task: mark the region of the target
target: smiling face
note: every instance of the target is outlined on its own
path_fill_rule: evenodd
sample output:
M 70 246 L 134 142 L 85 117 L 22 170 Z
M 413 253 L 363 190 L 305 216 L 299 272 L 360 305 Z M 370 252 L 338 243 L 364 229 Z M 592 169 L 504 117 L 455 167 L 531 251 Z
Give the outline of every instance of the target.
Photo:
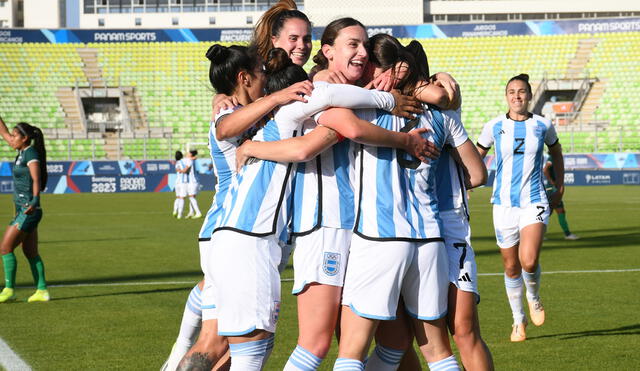
M 513 114 L 520 114 L 522 115 L 527 113 L 529 103 L 532 97 L 528 90 L 527 86 L 525 82 L 520 80 L 513 80 L 507 85 L 506 92 L 506 97 L 509 108 L 509 112 Z
M 328 69 L 331 71 L 342 72 L 349 81 L 349 82 L 354 83 L 362 77 L 368 60 L 368 56 L 366 46 L 368 39 L 366 31 L 361 26 L 349 26 L 340 30 L 335 40 L 333 45 L 322 45 L 323 53 L 329 62 Z
M 278 36 L 272 36 L 272 43 L 274 47 L 284 49 L 295 64 L 302 66 L 307 62 L 310 56 L 312 48 L 310 25 L 304 20 L 297 18 L 290 18 L 284 22 L 284 24 Z

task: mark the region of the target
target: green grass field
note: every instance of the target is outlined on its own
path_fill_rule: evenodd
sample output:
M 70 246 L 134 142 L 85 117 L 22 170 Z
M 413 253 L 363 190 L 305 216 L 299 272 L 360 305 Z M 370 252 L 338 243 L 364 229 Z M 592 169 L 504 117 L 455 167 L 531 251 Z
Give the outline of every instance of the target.
M 173 194 L 91 194 L 45 195 L 43 202 L 45 215 L 39 229 L 41 254 L 44 260 L 53 301 L 28 305 L 25 301 L 32 291 L 32 280 L 26 259 L 18 252 L 18 302 L 0 305 L 0 337 L 35 370 L 158 370 L 167 356 L 176 336 L 185 301 L 191 288 L 201 277 L 198 259 L 197 234 L 201 221 L 176 220 L 170 216 Z M 504 289 L 500 256 L 494 240 L 488 189 L 474 191 L 471 202 L 473 241 L 480 273 L 479 283 L 482 299 L 479 309 L 483 336 L 491 349 L 497 370 L 639 369 L 640 361 L 640 235 L 640 187 L 611 186 L 607 187 L 569 187 L 565 199 L 570 227 L 583 239 L 566 242 L 553 215 L 541 257 L 543 273 L 541 294 L 547 311 L 547 322 L 540 329 L 529 325 L 526 343 L 509 343 L 511 317 Z M 266 370 L 281 370 L 296 342 L 295 301 L 290 293 L 292 282 L 283 281 L 283 304 L 275 348 Z M 12 215 L 10 196 L 0 196 L 3 207 L 0 219 L 8 222 Z M 336 354 L 334 347 L 320 369 L 330 371 Z M 204 193 L 198 197 L 201 208 L 206 209 L 212 194 Z M 282 278 L 291 278 L 294 274 L 289 267 Z

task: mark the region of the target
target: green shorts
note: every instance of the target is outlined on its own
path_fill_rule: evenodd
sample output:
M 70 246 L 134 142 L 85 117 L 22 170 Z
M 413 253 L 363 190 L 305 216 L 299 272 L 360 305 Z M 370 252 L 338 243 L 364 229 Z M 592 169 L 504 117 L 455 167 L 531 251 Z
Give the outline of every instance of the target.
M 20 207 L 16 206 L 16 213 L 13 220 L 8 225 L 16 225 L 19 230 L 26 233 L 30 233 L 34 231 L 37 227 L 43 215 L 42 209 L 38 206 L 32 214 L 28 215 L 23 212 L 28 208 L 24 207 Z
M 552 194 L 556 191 L 555 187 L 546 187 L 545 190 L 546 190 L 546 194 L 550 205 L 550 198 Z M 564 207 L 563 201 L 561 201 L 556 207 L 556 209 L 563 209 Z

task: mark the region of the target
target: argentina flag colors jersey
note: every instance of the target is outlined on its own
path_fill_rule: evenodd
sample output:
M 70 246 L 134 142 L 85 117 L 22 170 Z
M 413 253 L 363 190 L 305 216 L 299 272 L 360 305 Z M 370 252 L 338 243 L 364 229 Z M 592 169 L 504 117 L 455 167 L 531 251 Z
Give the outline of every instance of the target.
M 435 168 L 438 164 L 438 159 L 424 163 L 400 150 L 380 147 L 360 146 L 356 159 L 356 184 L 354 188 L 357 194 L 356 224 L 353 232 L 365 239 L 385 241 L 412 241 L 421 242 L 442 241 L 438 213 L 438 204 L 435 187 Z M 388 130 L 407 132 L 414 128 L 426 128 L 431 129 L 424 135 L 441 150 L 446 142 L 456 147 L 467 140 L 467 135 L 459 120 L 452 118 L 455 113 L 447 110 L 446 114 L 434 109 L 426 109 L 419 119 L 410 121 L 379 111 L 357 111 L 360 117 Z
M 185 184 L 189 183 L 188 182 L 188 173 L 184 173 L 180 172 L 189 166 L 185 158 L 182 159 L 178 161 L 177 161 L 175 166 L 177 171 L 176 174 L 176 183 Z
M 209 147 L 211 155 L 213 167 L 213 171 L 216 178 L 215 193 L 212 204 L 204 219 L 203 224 L 199 233 L 199 241 L 206 241 L 210 240 L 215 226 L 223 210 L 223 203 L 228 193 L 233 178 L 236 174 L 236 167 L 235 163 L 237 147 L 246 139 L 254 136 L 258 128 L 252 127 L 239 136 L 219 141 L 216 137 L 216 125 L 223 117 L 242 107 L 243 106 L 237 106 L 232 109 L 221 110 L 210 124 L 209 137 Z
M 466 200 L 466 189 L 464 183 L 464 173 L 462 167 L 454 158 L 450 153 L 453 149 L 450 145 L 446 145 L 440 155 L 436 169 L 436 185 L 439 212 L 463 208 L 468 220 L 469 216 Z
M 514 121 L 506 115 L 502 115 L 485 124 L 482 133 L 478 140 L 478 145 L 487 150 L 495 143 L 496 171 L 491 202 L 496 205 L 507 207 L 524 207 L 534 204 L 548 204 L 543 183 L 543 170 L 544 144 L 551 146 L 557 143 L 558 139 L 555 129 L 549 120 L 537 115 L 532 114 L 526 121 Z

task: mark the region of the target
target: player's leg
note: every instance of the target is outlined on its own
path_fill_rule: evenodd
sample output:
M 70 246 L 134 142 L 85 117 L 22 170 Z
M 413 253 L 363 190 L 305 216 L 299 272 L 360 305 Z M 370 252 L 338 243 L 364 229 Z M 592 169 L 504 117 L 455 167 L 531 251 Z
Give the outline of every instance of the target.
M 193 218 L 198 218 L 202 217 L 202 215 L 197 202 L 195 193 L 191 193 L 190 195 L 189 193 L 190 212 L 191 213 Z
M 492 357 L 488 347 L 481 337 L 476 301 L 477 297 L 475 293 L 459 289 L 454 285 L 450 283 L 449 298 L 448 323 L 450 332 L 452 335 L 460 354 L 463 365 L 468 370 L 494 370 Z
M 34 230 L 27 234 L 22 244 L 24 256 L 28 259 L 34 282 L 36 289 L 35 293 L 28 298 L 28 302 L 32 302 L 49 301 L 50 299 L 45 277 L 45 269 L 44 264 L 38 252 L 38 232 L 36 227 Z
M 2 256 L 4 270 L 5 286 L 0 295 L 0 303 L 15 299 L 15 283 L 17 268 L 17 261 L 14 252 L 15 248 L 25 239 L 26 233 L 23 232 L 14 224 L 15 220 L 6 228 L 0 248 L 0 252 Z
M 413 346 L 410 346 L 405 353 L 398 368 L 399 371 L 422 371 L 422 366 L 420 360 Z
M 350 230 L 323 227 L 306 235 L 295 238 L 296 248 L 294 254 L 294 280 L 293 293 L 297 295 L 299 335 L 297 345 L 285 366 L 285 370 L 315 370 L 320 364 L 329 350 L 341 308 L 340 303 L 347 259 L 352 234 Z
M 415 318 L 413 319 L 416 339 L 421 352 L 428 364 L 430 370 L 459 370 L 458 364 L 452 352 L 448 337 L 446 317 L 434 320 L 422 320 Z
M 211 370 L 228 351 L 228 346 L 227 339 L 218 335 L 218 323 L 217 319 L 207 319 L 202 322 L 202 327 L 199 334 L 198 339 L 194 345 L 188 351 L 184 356 L 176 369 L 182 371 L 193 370 Z
M 339 345 L 338 357 L 335 362 L 334 369 L 357 370 L 364 370 L 364 360 L 372 340 L 379 321 L 375 319 L 363 317 L 355 312 L 350 306 L 342 305 L 341 320 L 340 324 L 341 332 L 341 337 Z
M 398 308 L 395 320 L 381 321 L 378 325 L 375 335 L 376 344 L 374 350 L 370 353 L 365 370 L 393 371 L 398 369 L 405 353 L 412 346 L 414 337 L 412 323 L 411 319 L 407 316 L 401 299 Z M 417 368 L 410 368 L 409 369 L 414 370 Z M 418 368 L 420 367 L 418 362 Z
M 526 291 L 527 300 L 529 307 L 531 320 L 537 326 L 543 325 L 545 318 L 545 311 L 539 296 L 540 286 L 541 269 L 539 262 L 539 255 L 545 228 L 545 223 L 535 223 L 525 226 L 521 231 L 521 237 L 519 249 L 519 258 L 522 269 L 522 275 Z
M 570 240 L 576 240 L 580 238 L 571 232 L 568 223 L 566 215 L 566 211 L 562 201 L 559 206 L 555 209 L 558 219 L 560 225 L 565 237 L 565 239 Z

